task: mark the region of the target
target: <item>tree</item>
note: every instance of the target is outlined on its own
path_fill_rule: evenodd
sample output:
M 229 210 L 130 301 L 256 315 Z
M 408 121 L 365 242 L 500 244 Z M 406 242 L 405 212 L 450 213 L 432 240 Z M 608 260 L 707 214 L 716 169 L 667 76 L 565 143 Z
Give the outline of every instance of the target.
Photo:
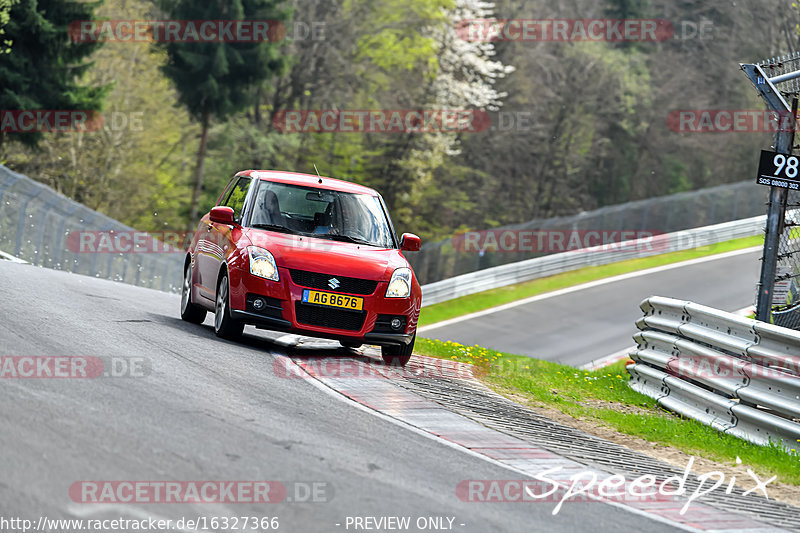
M 252 103 L 255 86 L 282 72 L 286 64 L 285 58 L 279 53 L 278 45 L 265 41 L 255 42 L 172 42 L 164 44 L 168 55 L 168 62 L 163 68 L 164 73 L 175 83 L 179 96 L 179 103 L 186 107 L 193 119 L 201 124 L 201 134 L 196 160 L 194 190 L 190 206 L 190 224 L 194 224 L 197 218 L 199 201 L 203 187 L 205 158 L 208 144 L 208 133 L 212 118 L 223 121 Z M 285 21 L 289 14 L 278 6 L 283 0 L 211 0 L 200 2 L 193 0 L 180 0 L 173 2 L 162 0 L 161 7 L 172 20 L 264 20 Z
M 476 177 L 451 165 L 459 141 L 457 133 L 406 132 L 398 133 L 337 132 L 284 134 L 274 131 L 271 120 L 279 111 L 296 109 L 417 110 L 492 109 L 500 105 L 503 95 L 493 89 L 494 82 L 512 70 L 492 59 L 494 44 L 470 42 L 457 38 L 456 29 L 460 20 L 492 16 L 491 6 L 476 0 L 389 0 L 378 2 L 367 0 L 292 0 L 295 28 L 288 33 L 301 36 L 286 43 L 293 61 L 288 72 L 277 80 L 274 90 L 264 90 L 246 118 L 238 117 L 216 133 L 209 146 L 208 167 L 281 168 L 312 173 L 315 162 L 320 172 L 376 187 L 384 196 L 397 223 L 428 235 L 447 231 L 441 215 L 445 212 L 453 219 L 464 213 L 460 208 L 471 203 L 460 194 L 438 194 L 442 174 L 447 173 L 446 185 L 462 185 L 461 176 Z M 302 23 L 317 23 L 325 30 L 321 38 L 303 38 Z M 436 205 L 427 200 L 435 195 L 449 204 L 437 210 Z M 445 169 L 434 178 L 434 171 Z
M 10 13 L 11 7 L 15 0 L 0 0 L 0 53 L 10 53 L 10 48 L 12 44 L 12 40 L 2 37 L 5 33 L 5 27 L 10 19 Z
M 148 42 L 109 42 L 93 53 L 93 66 L 81 79 L 87 85 L 112 86 L 104 101 L 102 127 L 94 131 L 47 134 L 35 149 L 16 143 L 7 145 L 4 154 L 6 166 L 44 183 L 78 202 L 141 230 L 183 230 L 187 223 L 193 171 L 194 149 L 188 150 L 188 140 L 199 135 L 199 127 L 192 123 L 186 109 L 168 104 L 178 99 L 173 85 L 158 68 L 166 62 L 166 51 L 152 48 Z M 154 18 L 151 0 L 125 0 L 124 6 L 114 5 L 117 0 L 110 0 L 98 8 L 94 16 L 100 19 L 147 20 Z
M 89 87 L 80 84 L 79 79 L 92 65 L 84 60 L 98 47 L 97 42 L 74 42 L 69 39 L 68 26 L 72 21 L 92 19 L 95 9 L 101 2 L 77 2 L 65 0 L 15 0 L 10 4 L 9 18 L 3 29 L 2 41 L 10 48 L 9 53 L 0 53 L 0 110 L 99 110 L 109 86 Z M 38 144 L 42 136 L 41 132 L 22 133 L 18 132 L 0 132 L 0 148 L 7 137 L 32 146 Z M 8 8 L 9 0 L 2 0 L 0 12 Z
M 627 19 L 642 18 L 646 16 L 646 12 L 649 5 L 649 0 L 609 0 L 607 8 L 605 10 L 605 14 L 610 17 L 618 19 Z
M 421 33 L 430 37 L 429 75 L 421 79 L 414 79 L 412 86 L 405 88 L 408 100 L 425 109 L 448 110 L 467 110 L 475 113 L 474 124 L 479 122 L 483 111 L 497 111 L 501 106 L 506 94 L 495 89 L 496 82 L 513 72 L 515 68 L 494 59 L 495 43 L 470 41 L 462 38 L 457 29 L 462 21 L 488 19 L 494 17 L 493 4 L 479 0 L 456 0 L 442 5 L 438 9 L 439 18 L 431 16 Z M 397 212 L 400 223 L 419 225 L 422 212 L 433 217 L 426 221 L 431 231 L 442 231 L 438 227 L 448 226 L 443 217 L 452 210 L 465 211 L 473 204 L 463 193 L 456 192 L 457 186 L 476 178 L 475 174 L 455 164 L 453 160 L 460 152 L 460 133 L 442 131 L 422 133 L 409 132 L 398 139 L 387 142 L 389 157 L 385 157 L 379 175 L 388 178 L 382 185 L 382 191 L 387 201 Z M 373 45 L 369 49 L 377 64 L 384 57 L 376 53 L 382 49 Z M 441 198 L 442 202 L 433 211 L 428 201 L 431 196 Z M 393 57 L 397 56 L 392 47 L 387 46 L 385 51 Z M 448 190 L 448 194 L 440 195 L 439 190 Z M 393 84 L 392 91 L 397 92 L 398 84 Z

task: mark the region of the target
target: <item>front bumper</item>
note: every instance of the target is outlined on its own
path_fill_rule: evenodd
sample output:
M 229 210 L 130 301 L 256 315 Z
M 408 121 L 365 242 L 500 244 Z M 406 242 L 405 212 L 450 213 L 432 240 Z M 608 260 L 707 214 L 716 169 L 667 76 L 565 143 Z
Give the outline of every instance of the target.
M 368 344 L 385 345 L 389 344 L 398 345 L 407 345 L 411 343 L 414 337 L 414 333 L 379 333 L 372 332 L 365 334 L 364 339 Z
M 325 292 L 350 295 L 363 298 L 363 323 L 358 327 L 361 317 L 354 316 L 353 312 L 339 310 L 335 308 L 312 306 L 301 302 L 304 289 L 323 290 L 299 285 L 293 281 L 288 269 L 279 266 L 279 281 L 275 282 L 259 278 L 239 269 L 231 269 L 229 274 L 231 286 L 230 297 L 231 315 L 238 320 L 263 328 L 321 337 L 380 345 L 408 345 L 412 340 L 415 334 L 420 302 L 418 297 L 395 299 L 384 297 L 388 282 L 379 282 L 371 294 L 344 293 L 327 289 Z M 333 323 L 338 321 L 326 320 L 327 316 L 340 316 L 351 312 L 348 329 L 308 323 L 314 320 Z M 386 330 L 386 316 L 403 316 L 405 325 L 397 331 Z M 254 312 L 252 301 L 254 294 L 266 298 L 269 304 L 264 312 Z
M 249 324 L 275 330 L 286 331 L 290 331 L 292 328 L 292 323 L 287 320 L 279 318 L 266 316 L 251 312 L 232 309 L 230 311 L 232 318 Z

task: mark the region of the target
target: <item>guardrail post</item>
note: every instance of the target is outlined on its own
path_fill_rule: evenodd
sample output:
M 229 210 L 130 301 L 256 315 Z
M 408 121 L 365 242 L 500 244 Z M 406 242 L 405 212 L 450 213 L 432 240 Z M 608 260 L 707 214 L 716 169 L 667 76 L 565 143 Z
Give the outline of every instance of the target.
M 56 241 L 54 247 L 54 252 L 55 256 L 51 258 L 51 267 L 58 267 L 58 269 L 64 269 L 61 263 L 66 242 L 62 246 L 62 241 L 65 241 L 64 236 L 64 232 L 67 219 L 78 209 L 79 204 L 73 202 L 68 210 L 62 214 L 61 220 L 56 231 Z
M 43 255 L 43 247 L 45 228 L 45 224 L 40 222 L 36 239 L 35 251 L 39 253 L 34 254 L 33 264 L 38 266 L 44 260 Z M 60 199 L 56 196 L 52 196 L 42 208 L 43 216 L 47 216 L 51 207 L 57 204 Z
M 36 193 L 30 196 L 26 196 L 20 205 L 18 226 L 16 240 L 15 250 L 14 255 L 20 258 L 23 236 L 26 224 L 26 212 L 28 203 L 40 195 L 44 189 L 40 188 Z
M 756 311 L 757 319 L 764 322 L 771 322 L 772 302 L 779 250 L 779 242 L 785 220 L 785 210 L 789 191 L 779 188 L 771 187 L 762 265 Z M 760 65 L 744 64 L 741 67 L 771 110 L 777 112 L 780 120 L 790 109 L 782 93 L 776 88 L 776 84 L 800 78 L 800 70 L 771 78 L 767 75 Z M 775 152 L 788 155 L 792 153 L 794 137 L 797 121 L 797 98 L 795 97 L 792 107 L 792 127 L 790 131 L 782 131 L 781 127 L 776 135 Z
M 19 180 L 19 176 L 13 176 L 10 180 L 6 182 L 1 186 L 0 187 L 0 209 L 2 209 L 2 202 L 3 196 L 6 190 L 6 189 L 10 188 L 13 184 Z
M 770 322 L 774 287 L 779 249 L 779 243 L 784 221 L 788 193 L 786 189 L 771 187 L 764 246 L 763 251 L 763 258 L 757 303 L 757 319 L 764 322 Z M 785 154 L 791 154 L 792 136 L 790 132 L 778 132 L 776 143 L 776 151 Z M 793 107 L 796 113 L 796 99 Z

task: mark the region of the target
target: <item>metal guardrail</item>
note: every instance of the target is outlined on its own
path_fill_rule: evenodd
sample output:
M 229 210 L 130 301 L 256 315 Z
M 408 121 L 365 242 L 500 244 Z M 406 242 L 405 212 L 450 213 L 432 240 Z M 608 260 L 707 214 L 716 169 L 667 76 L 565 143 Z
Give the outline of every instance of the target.
M 538 232 L 564 235 L 566 243 L 572 234 L 596 231 L 626 231 L 660 233 L 670 233 L 744 219 L 765 214 L 765 207 L 769 194 L 769 189 L 749 179 L 745 181 L 608 206 L 572 215 L 534 219 L 516 224 L 491 228 L 470 227 L 471 233 L 500 235 L 504 231 Z M 495 246 L 482 238 L 467 247 L 463 235 L 459 233 L 440 241 L 425 242 L 420 251 L 406 254 L 420 282 L 425 285 L 472 272 L 536 258 L 564 251 L 557 246 L 544 245 L 512 247 Z
M 665 408 L 719 430 L 760 445 L 772 442 L 789 449 L 800 449 L 800 332 L 751 319 L 690 302 L 655 296 L 642 301 L 641 307 L 645 315 L 635 322 L 640 331 L 634 337 L 638 346 L 629 354 L 635 363 L 628 367 L 631 388 L 654 399 Z
M 0 260 L 5 260 L 10 261 L 16 263 L 21 263 L 28 264 L 28 262 L 19 258 L 16 257 L 10 254 L 0 251 Z
M 167 291 L 180 290 L 182 254 L 106 253 L 76 253 L 67 246 L 67 236 L 76 231 L 134 231 L 130 227 L 78 203 L 31 179 L 0 166 L 0 250 L 39 266 L 84 274 Z M 423 286 L 423 304 L 428 305 L 470 294 L 585 267 L 699 247 L 741 237 L 756 235 L 763 231 L 764 216 L 654 236 L 651 242 L 633 241 L 608 245 L 606 249 L 599 247 L 553 254 L 479 270 Z
M 80 253 L 68 247 L 68 238 L 73 232 L 102 231 L 133 232 L 133 228 L 74 201 L 46 186 L 0 165 L 0 249 L 11 257 L 22 259 L 34 265 L 108 279 L 166 291 L 180 290 L 182 278 L 183 253 Z
M 691 249 L 739 238 L 763 234 L 766 216 L 758 216 L 751 218 L 655 236 L 651 239 L 631 241 L 609 245 L 565 252 L 485 269 L 429 284 L 423 286 L 423 305 L 431 305 L 475 293 L 565 272 L 589 266 L 603 265 L 626 260 Z

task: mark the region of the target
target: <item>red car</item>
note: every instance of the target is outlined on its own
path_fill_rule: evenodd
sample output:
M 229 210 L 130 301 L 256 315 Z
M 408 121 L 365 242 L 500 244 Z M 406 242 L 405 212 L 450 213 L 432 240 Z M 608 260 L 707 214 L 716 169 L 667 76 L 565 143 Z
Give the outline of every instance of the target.
M 398 240 L 382 197 L 374 189 L 331 178 L 286 172 L 250 170 L 236 173 L 210 212 L 201 219 L 185 260 L 180 318 L 193 323 L 202 323 L 208 311 L 215 312 L 214 329 L 218 337 L 232 339 L 241 335 L 244 325 L 339 340 L 343 346 L 356 348 L 365 343 L 380 345 L 385 363 L 404 366 L 411 357 L 421 302 L 421 288 L 402 251 L 419 251 L 421 239 L 407 232 Z

